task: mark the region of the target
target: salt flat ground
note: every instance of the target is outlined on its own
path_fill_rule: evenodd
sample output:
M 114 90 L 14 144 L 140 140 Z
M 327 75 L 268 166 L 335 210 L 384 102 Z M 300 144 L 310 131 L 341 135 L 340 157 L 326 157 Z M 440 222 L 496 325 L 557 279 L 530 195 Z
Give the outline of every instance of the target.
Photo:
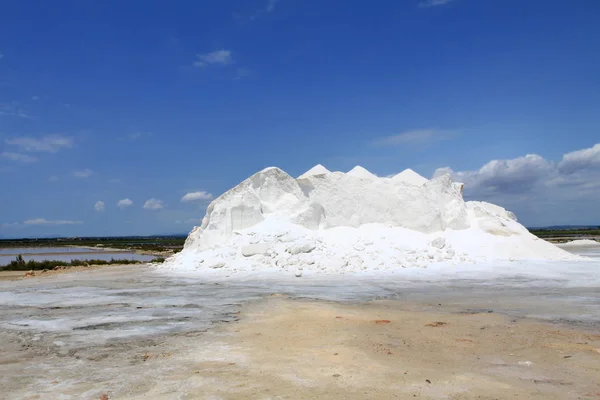
M 503 399 L 508 398 L 571 399 L 599 399 L 600 393 L 600 267 L 598 260 L 582 262 L 518 262 L 402 270 L 392 276 L 239 277 L 206 280 L 197 276 L 163 274 L 146 267 L 119 267 L 0 283 L 0 385 L 3 399 L 97 399 L 105 394 L 110 398 L 194 399 L 359 398 Z

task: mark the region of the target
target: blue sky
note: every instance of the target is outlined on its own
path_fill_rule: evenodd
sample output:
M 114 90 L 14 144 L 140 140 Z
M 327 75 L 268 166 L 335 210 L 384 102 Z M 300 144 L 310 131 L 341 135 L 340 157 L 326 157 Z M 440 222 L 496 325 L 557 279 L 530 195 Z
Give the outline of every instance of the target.
M 0 19 L 0 236 L 73 235 L 118 235 L 187 232 L 203 216 L 208 201 L 265 166 L 276 165 L 296 176 L 320 162 L 332 170 L 346 171 L 359 164 L 379 175 L 390 175 L 409 167 L 428 177 L 443 170 L 466 182 L 466 196 L 505 205 L 527 225 L 572 224 L 600 224 L 600 144 L 600 104 L 599 2 L 595 0 L 446 0 L 312 1 L 308 0 L 180 1 L 24 1 L 4 3 Z

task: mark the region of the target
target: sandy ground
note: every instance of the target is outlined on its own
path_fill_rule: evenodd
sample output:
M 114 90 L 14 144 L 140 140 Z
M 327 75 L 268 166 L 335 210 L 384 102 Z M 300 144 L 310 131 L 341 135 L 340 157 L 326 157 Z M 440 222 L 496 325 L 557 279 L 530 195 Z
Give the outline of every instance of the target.
M 497 265 L 493 270 L 476 266 L 448 271 L 416 270 L 385 279 L 350 277 L 278 280 L 240 278 L 217 281 L 158 273 L 143 265 L 72 269 L 65 272 L 0 283 L 0 399 L 20 399 L 457 399 L 600 399 L 600 277 L 597 262 L 563 263 Z
M 0 281 L 9 280 L 14 280 L 24 278 L 26 271 L 0 271 Z
M 129 264 L 125 265 L 117 264 L 97 265 L 81 266 L 66 266 L 56 270 L 48 270 L 44 273 L 43 270 L 34 270 L 32 275 L 27 274 L 31 271 L 0 271 L 0 281 L 4 281 L 26 279 L 30 279 L 34 277 L 38 278 L 42 278 L 65 274 L 90 271 L 102 268 L 132 268 L 144 266 L 147 264 L 139 263 L 141 264 Z
M 243 399 L 407 399 L 411 398 L 434 399 L 600 399 L 600 332 L 578 330 L 520 319 L 513 319 L 484 310 L 476 311 L 454 310 L 440 306 L 434 311 L 411 310 L 410 304 L 393 301 L 354 305 L 292 300 L 276 297 L 247 307 L 242 313 L 240 321 L 223 329 L 220 337 L 201 349 L 190 347 L 187 361 L 195 364 L 194 371 L 180 371 L 160 379 L 186 388 L 186 398 Z M 170 386 L 159 385 L 145 394 L 152 398 L 169 398 Z
M 34 343 L 2 339 L 4 352 L 0 359 L 0 370 L 5 378 L 24 358 L 31 365 L 21 370 L 22 376 L 12 378 L 4 387 L 19 394 L 11 398 L 36 399 L 50 398 L 48 390 L 35 394 L 35 387 L 30 387 L 26 394 L 17 390 L 31 384 L 32 379 L 41 373 L 44 364 L 76 360 L 79 364 L 77 372 L 65 367 L 42 377 L 63 398 L 106 399 L 481 399 L 600 399 L 600 330 L 580 329 L 505 316 L 485 309 L 474 310 L 434 304 L 409 303 L 402 301 L 378 301 L 361 304 L 343 304 L 322 301 L 296 300 L 280 295 L 271 295 L 265 299 L 247 304 L 230 323 L 221 325 L 202 333 L 169 336 L 166 340 L 141 340 L 129 347 L 90 348 L 55 354 Z M 111 373 L 129 376 L 124 384 L 111 382 Z M 81 380 L 79 374 L 85 374 L 87 382 Z

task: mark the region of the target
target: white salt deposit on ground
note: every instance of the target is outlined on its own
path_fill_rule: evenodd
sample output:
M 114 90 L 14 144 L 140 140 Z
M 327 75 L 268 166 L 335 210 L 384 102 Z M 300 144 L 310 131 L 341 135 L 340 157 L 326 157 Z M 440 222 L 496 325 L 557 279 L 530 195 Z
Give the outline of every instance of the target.
M 587 239 L 584 239 L 580 240 L 575 240 L 564 243 L 562 243 L 558 246 L 567 248 L 568 247 L 600 247 L 600 242 L 598 242 L 594 240 Z
M 527 229 L 517 222 L 515 215 L 498 206 L 483 202 L 465 202 L 462 197 L 462 183 L 452 182 L 448 174 L 428 181 L 410 169 L 390 178 L 380 178 L 361 167 L 355 167 L 349 173 L 331 172 L 319 164 L 296 179 L 274 166 L 260 171 L 213 201 L 209 206 L 201 226 L 194 228 L 187 238 L 183 251 L 170 258 L 159 268 L 185 272 L 197 271 L 202 274 L 268 273 L 282 272 L 299 277 L 314 274 L 373 273 L 392 273 L 402 268 L 423 267 L 433 264 L 453 265 L 496 260 L 571 260 L 579 258 L 529 233 Z

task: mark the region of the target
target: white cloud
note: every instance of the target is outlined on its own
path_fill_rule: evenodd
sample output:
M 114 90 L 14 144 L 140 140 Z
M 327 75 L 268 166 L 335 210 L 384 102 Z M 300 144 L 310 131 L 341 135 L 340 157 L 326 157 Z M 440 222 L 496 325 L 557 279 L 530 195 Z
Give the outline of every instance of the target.
M 131 132 L 122 136 L 117 138 L 117 140 L 122 141 L 133 141 L 146 137 L 152 136 L 152 132 L 148 132 L 134 131 L 136 132 Z
M 105 206 L 104 202 L 100 201 L 99 201 L 95 203 L 94 208 L 97 212 L 104 212 L 105 210 Z
M 6 103 L 0 103 L 0 116 L 5 116 L 23 118 L 33 118 L 32 116 L 26 113 L 24 109 L 19 102 L 14 101 Z
M 474 188 L 484 188 L 487 190 L 508 193 L 521 193 L 531 190 L 537 182 L 546 179 L 555 173 L 556 167 L 539 155 L 530 154 L 525 156 L 507 160 L 493 160 L 489 162 L 476 171 L 470 171 L 454 172 L 448 167 L 437 169 L 433 176 L 437 176 L 443 173 L 450 173 L 455 179 L 465 183 L 466 186 Z
M 585 197 L 600 189 L 600 143 L 589 148 L 566 153 L 559 162 L 549 161 L 538 155 L 533 154 L 506 160 L 492 160 L 477 170 L 471 171 L 453 171 L 450 167 L 438 168 L 434 173 L 434 177 L 448 172 L 454 179 L 465 183 L 465 193 L 469 193 L 473 197 L 494 197 L 502 196 L 521 197 L 525 195 L 541 196 L 542 200 Z
M 32 100 L 35 101 L 40 100 L 40 96 L 32 96 Z
M 241 67 L 236 70 L 235 80 L 241 79 L 250 75 L 253 72 L 249 69 L 244 67 Z
M 47 135 L 39 138 L 29 137 L 18 137 L 5 140 L 6 144 L 18 147 L 20 150 L 28 152 L 46 152 L 55 153 L 64 148 L 70 148 L 73 144 L 72 138 L 61 135 Z
M 138 139 L 143 136 L 143 133 L 139 132 L 132 132 L 134 133 L 130 133 L 125 136 L 125 139 L 131 140 L 135 140 Z
M 205 67 L 209 65 L 225 65 L 233 63 L 232 54 L 230 50 L 221 49 L 209 53 L 196 55 L 197 60 L 193 64 L 194 67 Z
M 93 171 L 89 169 L 85 169 L 83 170 L 77 170 L 72 172 L 73 176 L 77 178 L 86 179 L 93 175 Z
M 128 207 L 133 205 L 133 201 L 128 198 L 124 198 L 126 199 L 119 200 L 117 204 L 118 207 L 122 209 L 124 209 Z
M 567 174 L 588 168 L 600 167 L 600 143 L 599 143 L 590 148 L 575 151 L 565 154 L 558 165 L 560 171 Z
M 165 206 L 164 202 L 161 200 L 153 198 L 151 198 L 145 202 L 143 208 L 149 210 L 156 210 L 164 208 Z
M 547 160 L 539 155 L 531 154 L 513 159 L 493 160 L 487 163 L 477 170 L 455 171 L 448 167 L 440 168 L 435 171 L 434 177 L 448 172 L 454 179 L 465 183 L 465 197 L 469 199 L 484 200 L 510 208 L 519 216 L 523 216 L 537 226 L 556 224 L 597 224 L 600 219 L 600 210 L 597 206 L 600 189 L 600 163 L 598 159 L 600 143 L 591 147 L 564 154 L 560 161 Z
M 235 17 L 239 19 L 252 21 L 256 20 L 262 16 L 269 13 L 273 12 L 275 9 L 276 4 L 280 1 L 278 0 L 267 0 L 266 5 L 262 8 L 247 16 L 244 16 L 240 14 L 234 14 Z
M 198 191 L 196 192 L 191 192 L 186 194 L 181 198 L 181 202 L 206 201 L 213 199 L 213 195 L 210 193 L 205 192 L 207 191 Z
M 267 6 L 265 10 L 267 12 L 272 12 L 274 10 L 275 6 L 278 1 L 279 0 L 268 0 Z
M 48 181 L 51 182 L 55 182 L 59 181 L 59 177 L 55 176 L 52 176 L 48 178 Z
M 378 138 L 373 141 L 374 145 L 387 146 L 393 146 L 410 145 L 421 144 L 450 139 L 453 135 L 453 132 L 445 130 L 425 129 L 415 130 L 407 131 L 394 135 Z
M 0 55 L 0 61 L 4 56 L 1 52 Z
M 0 158 L 3 158 L 12 161 L 23 163 L 32 163 L 37 161 L 38 159 L 35 157 L 30 155 L 18 153 L 10 152 L 3 152 L 1 153 L 0 154 Z
M 26 225 L 71 225 L 80 224 L 84 223 L 82 221 L 62 220 L 47 220 L 43 218 L 38 218 L 36 219 L 32 219 L 24 221 L 25 226 Z
M 418 3 L 420 7 L 432 7 L 444 5 L 449 3 L 454 0 L 422 0 Z

